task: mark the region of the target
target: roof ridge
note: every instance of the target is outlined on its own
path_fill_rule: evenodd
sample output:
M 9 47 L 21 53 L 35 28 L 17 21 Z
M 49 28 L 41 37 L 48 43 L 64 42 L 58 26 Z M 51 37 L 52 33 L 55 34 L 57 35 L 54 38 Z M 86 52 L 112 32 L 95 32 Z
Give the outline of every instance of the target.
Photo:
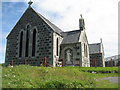
M 100 44 L 102 43 L 92 43 L 88 45 Z
M 63 37 L 62 45 L 63 44 L 74 43 L 78 43 L 79 41 L 79 39 L 81 32 L 80 30 L 73 30 L 75 31 L 63 32 L 61 33 Z M 79 31 L 79 32 L 78 33 L 78 31 Z
M 57 33 L 61 35 L 61 32 L 65 32 L 61 30 L 61 29 L 51 22 L 38 12 L 37 12 L 32 8 L 36 13 L 36 14 L 42 18 L 53 30 Z
M 73 30 L 71 31 L 66 31 L 61 33 L 73 32 L 78 31 L 81 31 L 79 30 Z

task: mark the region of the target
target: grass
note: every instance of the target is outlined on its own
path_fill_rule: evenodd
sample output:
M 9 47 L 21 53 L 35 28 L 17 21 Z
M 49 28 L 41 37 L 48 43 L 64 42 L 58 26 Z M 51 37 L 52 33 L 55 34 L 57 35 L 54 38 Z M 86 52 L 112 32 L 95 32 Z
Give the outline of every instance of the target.
M 80 67 L 80 70 L 85 71 L 91 70 L 92 71 L 118 71 L 119 70 L 118 67 Z
M 109 82 L 108 80 L 99 80 L 101 81 L 96 81 L 96 88 L 118 88 L 120 86 L 118 84 Z
M 5 88 L 96 88 L 102 87 L 103 82 L 107 84 L 106 85 L 110 83 L 107 81 L 96 81 L 95 79 L 99 78 L 110 77 L 108 76 L 116 77 L 119 75 L 117 74 L 112 74 L 114 73 L 108 74 L 94 74 L 86 72 L 83 72 L 82 69 L 85 69 L 81 67 L 54 67 L 56 68 L 50 67 L 41 67 L 25 65 L 18 65 L 20 66 L 8 67 L 3 67 L 2 70 L 3 71 L 2 76 L 2 87 Z M 113 85 L 113 88 L 117 88 L 118 87 L 117 84 L 111 83 L 110 87 L 111 86 Z M 103 86 L 103 88 L 110 88 L 107 86 Z M 114 68 L 114 70 L 117 70 L 119 68 Z M 86 71 L 87 70 L 92 68 L 86 68 Z

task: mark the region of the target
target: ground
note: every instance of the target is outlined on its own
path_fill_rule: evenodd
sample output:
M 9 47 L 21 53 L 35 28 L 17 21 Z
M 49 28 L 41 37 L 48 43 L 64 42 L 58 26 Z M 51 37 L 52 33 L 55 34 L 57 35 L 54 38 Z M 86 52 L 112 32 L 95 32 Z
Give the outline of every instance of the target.
M 116 67 L 85 67 L 87 68 L 79 67 L 41 67 L 25 65 L 19 65 L 21 66 L 7 67 L 3 67 L 2 70 L 2 84 L 3 88 L 116 88 L 117 90 L 118 86 L 118 83 L 114 83 L 109 81 L 110 80 L 104 80 L 104 78 L 109 77 L 118 77 L 118 73 L 96 73 L 98 74 L 87 72 L 91 70 L 96 71 L 102 71 L 100 70 L 107 71 L 118 71 L 118 68 Z

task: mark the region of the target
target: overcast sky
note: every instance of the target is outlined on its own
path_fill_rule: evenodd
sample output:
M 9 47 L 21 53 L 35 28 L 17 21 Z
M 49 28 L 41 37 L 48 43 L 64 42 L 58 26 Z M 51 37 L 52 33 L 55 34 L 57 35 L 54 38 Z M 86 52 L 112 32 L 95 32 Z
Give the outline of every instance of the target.
M 85 24 L 88 41 L 90 43 L 98 43 L 100 42 L 100 38 L 102 38 L 104 46 L 105 52 L 105 57 L 113 56 L 118 54 L 118 1 L 120 0 L 32 0 L 33 2 L 32 7 L 38 12 L 48 19 L 57 26 L 64 31 L 68 31 L 75 30 L 79 29 L 79 22 L 80 14 L 82 14 L 82 15 L 85 20 Z M 27 9 L 28 5 L 27 2 L 30 0 L 2 0 L 2 32 L 0 36 L 0 39 L 2 39 L 2 44 L 0 44 L 0 63 L 3 62 L 4 62 L 5 53 L 6 41 L 6 37 L 20 18 L 26 9 Z

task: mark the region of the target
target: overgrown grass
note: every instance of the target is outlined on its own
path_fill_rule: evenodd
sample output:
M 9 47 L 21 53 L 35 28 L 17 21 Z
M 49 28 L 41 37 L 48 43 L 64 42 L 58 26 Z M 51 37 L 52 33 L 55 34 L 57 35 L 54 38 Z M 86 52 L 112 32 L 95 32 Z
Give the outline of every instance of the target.
M 92 71 L 120 71 L 118 68 L 119 67 L 80 67 L 79 66 L 80 70 L 85 71 L 91 70 Z
M 84 72 L 80 71 L 84 68 L 76 67 L 54 67 L 56 68 L 50 67 L 41 67 L 25 65 L 20 65 L 20 66 L 8 67 L 3 67 L 2 72 L 3 70 L 2 77 L 3 79 L 2 84 L 3 88 L 92 88 L 97 87 L 96 85 L 100 86 L 97 84 L 95 79 L 99 77 L 99 76 L 103 77 L 102 74 L 97 76 L 97 74 L 87 73 L 89 72 Z M 117 74 L 113 74 L 114 75 L 112 76 L 117 76 Z M 107 74 L 105 75 L 104 73 L 105 77 Z M 111 74 L 109 74 L 109 75 L 113 75 Z
M 107 80 L 99 80 L 101 81 L 96 81 L 96 88 L 117 88 L 119 87 L 119 85 L 115 83 L 112 83 Z M 120 89 L 116 89 L 118 90 Z M 115 89 L 113 89 L 113 90 L 114 90 Z
M 78 71 L 77 69 L 73 68 L 70 69 L 65 67 L 65 68 L 58 67 L 54 68 L 49 67 L 45 68 L 46 67 L 40 67 L 20 65 L 21 66 L 16 66 L 12 68 L 13 67 L 4 67 L 3 70 L 3 88 L 34 88 L 93 88 L 95 84 L 93 79 L 91 77 L 87 77 L 87 75 L 86 75 L 82 72 Z

